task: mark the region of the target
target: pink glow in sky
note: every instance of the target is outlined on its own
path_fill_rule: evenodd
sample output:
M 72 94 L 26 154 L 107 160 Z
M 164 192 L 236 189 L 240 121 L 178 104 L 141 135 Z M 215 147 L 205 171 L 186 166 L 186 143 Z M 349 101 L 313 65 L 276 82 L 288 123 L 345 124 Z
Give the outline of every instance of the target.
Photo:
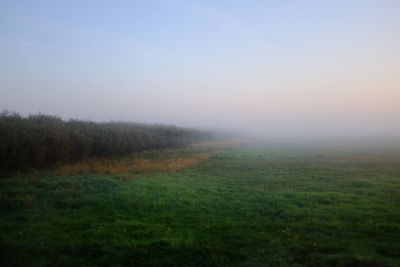
M 121 120 L 246 131 L 268 136 L 369 135 L 400 135 L 400 2 L 396 0 L 280 1 L 246 1 L 161 0 L 157 1 L 120 1 L 116 3 L 107 1 L 4 1 L 0 3 L 0 108 L 27 114 L 41 112 L 58 115 L 65 119 L 74 118 L 97 120 Z

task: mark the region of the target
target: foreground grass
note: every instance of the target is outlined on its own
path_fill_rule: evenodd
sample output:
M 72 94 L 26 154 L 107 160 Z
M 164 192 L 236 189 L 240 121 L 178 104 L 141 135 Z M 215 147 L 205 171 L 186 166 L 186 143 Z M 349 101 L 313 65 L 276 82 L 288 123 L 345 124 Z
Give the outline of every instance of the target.
M 0 266 L 9 266 L 210 266 L 357 266 L 400 266 L 400 156 L 392 151 L 365 152 L 325 150 L 291 146 L 266 145 L 254 147 L 248 146 L 237 148 L 225 154 L 215 153 L 205 162 L 177 172 L 165 172 L 91 175 L 85 174 L 65 176 L 39 175 L 6 178 L 0 181 Z M 158 154 L 148 153 L 143 158 L 155 158 Z

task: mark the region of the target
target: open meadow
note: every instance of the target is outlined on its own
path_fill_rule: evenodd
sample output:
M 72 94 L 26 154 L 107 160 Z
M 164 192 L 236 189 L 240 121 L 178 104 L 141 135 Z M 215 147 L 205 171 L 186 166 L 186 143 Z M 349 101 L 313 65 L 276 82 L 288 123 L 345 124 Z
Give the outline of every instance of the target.
M 400 267 L 400 0 L 274 1 L 188 0 L 118 1 L 0 1 L 0 267 L 117 267 L 122 266 L 149 267 Z
M 248 144 L 217 146 L 191 146 L 186 148 L 143 152 L 131 157 L 68 165 L 55 170 L 11 175 L 0 179 L 0 266 L 400 266 L 400 150 L 393 148 L 373 148 L 369 149 L 286 144 Z

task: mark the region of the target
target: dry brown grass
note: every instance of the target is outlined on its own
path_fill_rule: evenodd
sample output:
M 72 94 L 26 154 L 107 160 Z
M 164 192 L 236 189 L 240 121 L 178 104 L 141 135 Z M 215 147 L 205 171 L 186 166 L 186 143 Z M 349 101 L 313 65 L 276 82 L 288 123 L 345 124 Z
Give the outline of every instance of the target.
M 141 158 L 124 158 L 112 159 L 114 158 L 106 159 L 93 159 L 75 163 L 63 165 L 56 170 L 57 175 L 85 174 L 110 174 L 133 173 L 149 173 L 157 171 L 176 171 L 196 165 L 206 160 L 211 156 L 207 153 L 199 153 L 190 157 L 158 160 L 153 160 Z

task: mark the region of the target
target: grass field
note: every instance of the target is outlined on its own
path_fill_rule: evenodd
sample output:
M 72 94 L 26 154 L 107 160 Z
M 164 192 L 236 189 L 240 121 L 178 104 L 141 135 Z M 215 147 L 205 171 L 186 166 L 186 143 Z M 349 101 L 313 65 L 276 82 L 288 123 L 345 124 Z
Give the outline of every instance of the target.
M 127 173 L 108 172 L 93 174 L 79 171 L 65 175 L 49 172 L 36 173 L 7 177 L 0 180 L 0 266 L 400 266 L 400 151 L 393 149 L 341 149 L 283 144 L 261 145 L 243 145 L 222 151 L 203 147 L 184 150 L 141 153 L 141 159 L 168 160 L 195 156 L 199 153 L 210 155 L 193 164 L 184 165 L 188 168 L 124 169 Z

